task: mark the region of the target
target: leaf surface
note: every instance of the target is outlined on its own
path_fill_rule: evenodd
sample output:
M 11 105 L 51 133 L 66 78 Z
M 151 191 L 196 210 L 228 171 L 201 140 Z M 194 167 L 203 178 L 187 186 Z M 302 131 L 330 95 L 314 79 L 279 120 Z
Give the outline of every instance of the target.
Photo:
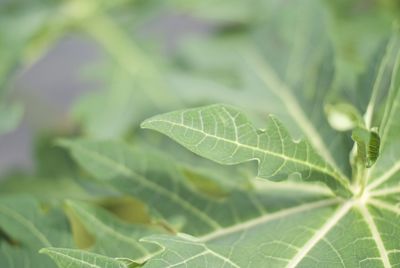
M 400 226 L 396 220 L 400 212 L 396 205 L 396 198 L 391 199 L 385 195 L 368 193 L 362 197 L 345 200 L 333 197 L 322 188 L 309 185 L 303 188 L 300 183 L 269 183 L 264 187 L 258 185 L 257 190 L 243 190 L 232 192 L 224 200 L 215 200 L 192 188 L 181 174 L 165 159 L 157 158 L 156 155 L 137 151 L 124 144 L 76 141 L 64 143 L 71 151 L 77 162 L 96 178 L 109 184 L 123 192 L 128 193 L 142 200 L 158 212 L 167 223 L 180 233 L 176 235 L 153 235 L 142 239 L 143 242 L 152 243 L 162 247 L 163 251 L 151 258 L 145 263 L 144 267 L 261 267 L 267 263 L 273 267 L 392 267 L 400 264 L 399 246 L 395 239 L 400 233 Z M 178 216 L 183 217 L 181 228 L 174 224 Z M 190 202 L 190 207 L 184 202 Z
M 373 191 L 380 188 L 398 187 L 400 179 L 400 141 L 399 137 L 400 127 L 400 120 L 399 122 L 400 111 L 400 34 L 396 32 L 392 38 L 392 42 L 389 45 L 387 54 L 389 55 L 388 62 L 384 64 L 382 72 L 385 72 L 386 77 L 381 79 L 385 82 L 384 84 L 388 89 L 388 94 L 386 98 L 386 102 L 382 120 L 381 121 L 379 128 L 381 139 L 381 146 L 380 155 L 374 167 L 370 172 L 368 179 L 369 184 L 368 189 Z
M 3 103 L 5 102 L 0 102 L 0 134 L 6 133 L 11 131 L 15 129 L 18 125 L 23 115 L 23 109 L 21 105 L 15 104 L 10 105 Z
M 342 175 L 321 158 L 307 141 L 294 142 L 286 130 L 278 120 L 272 116 L 268 118 L 266 130 L 257 130 L 241 112 L 229 106 L 223 105 L 213 105 L 204 107 L 168 113 L 150 118 L 143 123 L 142 127 L 156 130 L 167 135 L 190 150 L 202 156 L 222 164 L 231 165 L 253 160 L 259 161 L 259 177 L 274 180 L 283 180 L 293 173 L 300 173 L 303 180 L 317 180 L 322 181 L 328 185 L 335 191 L 339 192 L 343 195 L 349 194 L 348 182 Z
M 336 74 L 333 47 L 330 40 L 325 8 L 320 1 L 302 0 L 288 5 L 281 2 L 267 2 L 261 19 L 247 31 L 218 35 L 205 41 L 196 39 L 184 47 L 181 57 L 186 64 L 181 72 L 186 74 L 186 79 L 175 79 L 175 86 L 180 95 L 192 97 L 192 102 L 198 106 L 199 99 L 208 102 L 222 102 L 244 107 L 255 119 L 267 113 L 272 113 L 278 116 L 295 138 L 305 136 L 316 150 L 332 165 L 338 167 L 346 174 L 350 174 L 350 167 L 347 158 L 352 145 L 345 133 L 338 133 L 330 128 L 324 113 L 324 105 L 337 97 L 335 74 Z M 189 94 L 191 87 L 197 88 L 197 93 Z M 194 85 L 189 84 L 191 78 Z
M 228 225 L 233 221 L 238 222 L 242 219 L 252 218 L 264 210 L 264 206 L 273 206 L 269 209 L 275 210 L 309 200 L 314 200 L 320 196 L 330 195 L 328 190 L 319 186 L 317 195 L 306 195 L 303 200 L 296 197 L 288 198 L 285 202 L 277 203 L 272 200 L 275 195 L 265 196 L 261 195 L 264 190 L 259 191 L 248 189 L 240 189 L 232 192 L 222 200 L 215 199 L 201 192 L 190 184 L 186 174 L 172 163 L 168 158 L 155 152 L 144 152 L 131 147 L 127 144 L 114 142 L 63 141 L 63 145 L 68 147 L 77 162 L 96 178 L 112 186 L 125 194 L 129 194 L 143 201 L 155 213 L 168 222 L 174 228 L 174 221 L 182 222 L 176 231 L 183 232 L 196 236 L 202 235 L 222 228 Z M 277 189 L 278 185 L 272 188 L 276 190 L 276 195 L 285 194 Z
M 399 264 L 399 248 L 389 234 L 398 234 L 400 230 L 399 224 L 390 224 L 378 216 L 381 212 L 385 217 L 394 219 L 396 215 L 388 215 L 388 211 L 378 212 L 378 208 L 372 205 L 364 206 L 348 202 L 340 204 L 333 204 L 296 213 L 279 213 L 270 215 L 268 220 L 254 224 L 249 223 L 243 224 L 243 228 L 229 229 L 225 231 L 202 238 L 161 236 L 150 237 L 145 240 L 164 246 L 165 251 L 148 262 L 145 267 L 204 267 L 261 267 L 267 263 L 272 267 L 393 267 Z
M 59 211 L 51 207 L 45 207 L 35 199 L 30 197 L 19 195 L 14 196 L 1 196 L 0 201 L 0 267 L 8 267 L 12 268 L 27 267 L 42 267 L 46 268 L 54 267 L 50 260 L 44 256 L 38 255 L 38 251 L 44 247 L 59 246 L 72 247 L 72 241 L 68 226 L 67 227 L 65 216 Z M 6 240 L 2 239 L 5 234 Z
M 60 268 L 67 267 L 93 268 L 101 268 L 105 267 L 110 268 L 128 268 L 129 266 L 126 261 L 119 260 L 96 254 L 81 250 L 77 250 L 60 248 L 45 248 L 40 251 L 41 253 L 49 255 Z
M 157 246 L 141 244 L 138 240 L 146 234 L 150 235 L 161 231 L 147 226 L 130 224 L 123 222 L 113 215 L 101 208 L 83 202 L 73 201 L 68 201 L 66 206 L 69 213 L 69 217 L 77 217 L 86 229 L 94 238 L 94 243 L 89 249 L 94 253 L 99 253 L 111 257 L 123 257 L 138 261 L 139 262 L 148 258 L 159 250 Z

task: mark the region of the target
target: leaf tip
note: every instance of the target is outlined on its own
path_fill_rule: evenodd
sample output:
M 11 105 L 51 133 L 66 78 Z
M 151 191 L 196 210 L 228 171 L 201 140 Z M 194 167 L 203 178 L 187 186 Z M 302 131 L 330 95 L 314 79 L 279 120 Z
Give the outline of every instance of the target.
M 151 118 L 147 119 L 140 124 L 140 128 L 144 129 L 148 129 L 150 126 Z
M 40 254 L 49 254 L 50 252 L 50 248 L 42 248 L 38 251 L 39 253 Z

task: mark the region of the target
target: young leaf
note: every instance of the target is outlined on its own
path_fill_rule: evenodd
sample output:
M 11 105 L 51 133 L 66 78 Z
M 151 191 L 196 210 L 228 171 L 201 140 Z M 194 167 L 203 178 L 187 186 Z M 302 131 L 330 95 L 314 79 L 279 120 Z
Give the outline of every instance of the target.
M 353 140 L 357 143 L 357 157 L 361 163 L 364 167 L 369 168 L 375 163 L 379 155 L 380 145 L 380 138 L 378 133 L 374 130 L 370 131 L 360 127 L 358 127 L 353 130 L 352 135 Z
M 282 125 L 275 117 L 270 116 L 265 130 L 257 130 L 241 112 L 229 106 L 223 105 L 214 105 L 204 107 L 173 112 L 153 117 L 142 123 L 142 127 L 156 130 L 170 137 L 190 150 L 204 157 L 222 164 L 231 165 L 253 160 L 259 161 L 259 177 L 274 180 L 283 180 L 293 173 L 301 173 L 303 180 L 318 181 L 324 182 L 333 190 L 341 195 L 348 196 L 350 193 L 348 181 L 343 176 L 320 157 L 307 141 L 294 142 Z
M 325 107 L 325 112 L 329 123 L 331 127 L 339 131 L 347 131 L 352 129 L 359 125 L 363 125 L 363 121 L 362 117 L 356 108 L 351 105 L 347 103 L 338 103 L 334 104 L 327 104 Z

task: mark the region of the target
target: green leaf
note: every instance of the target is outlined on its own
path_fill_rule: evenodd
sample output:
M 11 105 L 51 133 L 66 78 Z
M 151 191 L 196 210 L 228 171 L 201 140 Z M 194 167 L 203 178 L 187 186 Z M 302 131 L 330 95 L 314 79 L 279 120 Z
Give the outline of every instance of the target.
M 92 252 L 96 252 L 111 257 L 125 257 L 140 262 L 147 259 L 159 250 L 157 246 L 141 244 L 138 240 L 146 234 L 160 233 L 161 229 L 152 228 L 137 224 L 129 224 L 122 221 L 117 218 L 112 214 L 98 207 L 81 202 L 69 200 L 71 201 L 67 201 L 66 207 L 70 220 L 74 219 L 79 220 L 86 230 L 94 239 L 94 243 L 89 248 Z
M 400 124 L 398 119 L 400 115 L 400 46 L 400 35 L 397 31 L 392 38 L 392 44 L 389 50 L 391 58 L 387 60 L 391 62 L 384 68 L 386 76 L 386 84 L 389 91 L 387 95 L 382 119 L 379 128 L 379 132 L 381 139 L 381 150 L 380 157 L 369 174 L 368 179 L 370 183 L 367 189 L 382 191 L 380 190 L 391 188 L 389 192 L 394 192 L 399 190 L 398 186 L 400 179 L 400 142 L 398 137 L 400 130 Z
M 397 74 L 399 62 L 398 61 L 400 46 L 400 33 L 399 26 L 396 26 L 390 39 L 387 43 L 384 55 L 380 58 L 379 57 L 380 62 L 375 64 L 370 64 L 375 67 L 375 73 L 366 75 L 372 76 L 374 80 L 370 81 L 366 80 L 371 84 L 364 85 L 363 83 L 356 93 L 360 93 L 367 85 L 372 94 L 366 94 L 369 98 L 369 102 L 365 109 L 365 114 L 364 116 L 367 128 L 373 127 L 373 124 L 381 124 L 381 128 L 386 122 L 388 114 L 385 114 L 383 118 L 377 116 L 378 105 L 384 105 L 386 110 L 385 113 L 389 111 L 393 99 L 388 98 L 386 106 L 382 101 L 388 94 L 390 98 L 399 84 L 399 79 Z
M 0 134 L 6 133 L 11 131 L 15 129 L 17 127 L 21 120 L 23 115 L 23 110 L 22 106 L 17 104 L 11 105 L 7 105 L 2 102 L 0 104 Z
M 379 156 L 380 142 L 380 138 L 378 133 L 374 130 L 369 131 L 363 128 L 359 127 L 353 130 L 352 135 L 353 140 L 357 143 L 357 156 L 361 162 L 364 167 L 369 168 L 374 164 Z
M 399 248 L 392 238 L 394 234 L 398 235 L 400 231 L 400 226 L 380 219 L 381 215 L 387 219 L 392 219 L 396 218 L 396 213 L 384 210 L 371 204 L 366 206 L 351 202 L 345 202 L 341 204 L 334 204 L 313 208 L 305 211 L 301 210 L 283 211 L 271 214 L 265 218 L 246 222 L 207 236 L 198 238 L 183 236 L 179 237 L 163 236 L 146 237 L 146 241 L 152 242 L 164 247 L 166 251 L 146 263 L 145 267 L 177 266 L 202 267 L 262 267 L 266 264 L 273 267 L 392 267 L 399 264 Z
M 49 150 L 46 145 L 38 152 L 35 170 L 37 175 L 10 176 L 8 181 L 0 185 L 0 267 L 130 267 L 393 267 L 400 266 L 399 223 L 400 144 L 399 140 L 400 92 L 399 66 L 400 42 L 398 32 L 393 35 L 382 59 L 379 51 L 376 58 L 381 64 L 366 64 L 373 50 L 386 33 L 393 16 L 386 13 L 397 11 L 396 0 L 380 1 L 385 3 L 365 3 L 361 0 L 330 3 L 344 14 L 334 14 L 340 20 L 330 21 L 321 0 L 282 1 L 278 0 L 220 0 L 217 7 L 213 1 L 174 0 L 162 4 L 158 1 L 100 0 L 58 2 L 54 1 L 7 0 L 0 10 L 0 90 L 16 76 L 11 73 L 19 63 L 30 63 L 71 27 L 88 34 L 111 56 L 113 63 L 101 75 L 109 80 L 101 80 L 107 91 L 89 94 L 75 110 L 75 116 L 84 135 L 97 139 L 128 138 L 141 146 L 144 139 L 163 153 L 118 142 L 62 141 L 79 165 L 72 165 L 61 150 Z M 146 53 L 164 42 L 152 42 L 137 29 L 153 23 L 155 13 L 165 6 L 175 19 L 175 5 L 213 21 L 205 21 L 207 31 L 188 46 L 181 43 L 182 38 L 172 38 L 179 49 L 167 54 L 173 64 L 166 66 L 159 53 Z M 155 132 L 136 131 L 138 122 L 148 116 L 185 107 L 221 102 L 241 106 L 253 121 L 231 106 L 218 105 L 174 112 L 154 117 L 143 124 L 169 136 L 192 151 L 214 162 L 213 166 L 205 164 L 191 153 L 181 154 Z M 10 104 L 3 112 L 0 106 L 0 130 L 12 130 L 21 115 Z M 351 174 L 348 156 L 356 153 L 357 164 L 351 180 L 346 178 Z M 354 107 L 365 113 L 362 123 L 360 114 L 342 96 L 352 96 Z M 352 135 L 359 149 L 351 151 L 353 144 L 348 131 L 357 126 Z M 369 69 L 355 86 L 354 74 Z M 11 195 L 21 192 L 34 194 L 38 199 Z M 57 205 L 66 198 L 65 216 Z M 336 37 L 332 42 L 332 21 Z
M 329 190 L 318 186 L 316 191 L 311 184 L 305 187 L 300 184 L 275 184 L 253 189 L 240 189 L 230 192 L 222 200 L 211 197 L 194 188 L 186 177 L 188 175 L 177 167 L 167 158 L 161 155 L 130 148 L 127 144 L 111 142 L 64 141 L 62 145 L 67 146 L 78 163 L 99 180 L 103 181 L 122 192 L 134 196 L 147 204 L 152 211 L 156 211 L 172 227 L 177 219 L 183 219 L 182 226 L 174 228 L 176 231 L 188 233 L 192 235 L 203 235 L 230 225 L 230 222 L 234 222 L 255 217 L 264 211 L 270 211 L 292 206 L 302 202 L 317 200 L 323 196 L 330 196 Z M 297 196 L 288 195 L 288 189 L 299 186 L 299 192 Z M 273 198 L 279 196 L 285 197 L 282 202 L 275 202 Z M 272 191 L 268 196 L 264 194 L 268 188 Z
M 327 104 L 325 107 L 325 111 L 328 120 L 331 126 L 335 129 L 339 131 L 347 131 L 352 129 L 360 125 L 364 124 L 362 117 L 359 112 L 355 107 L 350 104 L 346 103 L 337 103 L 335 104 Z
M 325 183 L 335 191 L 343 195 L 348 195 L 350 191 L 347 179 L 324 161 L 308 142 L 304 141 L 295 142 L 282 125 L 275 117 L 269 116 L 265 130 L 257 130 L 241 112 L 229 106 L 223 105 L 214 105 L 205 107 L 174 112 L 153 117 L 143 122 L 142 127 L 156 130 L 170 137 L 195 153 L 219 163 L 231 165 L 254 160 L 259 162 L 259 177 L 274 180 L 284 180 L 294 173 L 301 173 L 303 180 L 317 180 Z
M 138 42 L 122 29 L 106 14 L 99 13 L 93 16 L 80 25 L 82 29 L 97 41 L 110 56 L 112 60 L 103 71 L 101 79 L 107 78 L 104 83 L 109 84 L 103 91 L 86 95 L 75 107 L 74 115 L 76 119 L 82 123 L 84 130 L 88 136 L 102 139 L 119 138 L 125 135 L 144 118 L 155 111 L 164 111 L 169 108 L 179 106 L 179 100 L 166 92 L 167 85 L 162 74 L 162 68 L 163 64 L 141 47 Z M 110 107 L 104 110 L 104 106 Z
M 131 267 L 127 261 L 120 260 L 96 254 L 81 250 L 68 249 L 62 248 L 45 248 L 40 251 L 40 253 L 49 255 L 60 268 L 69 267 L 92 268 L 101 268 L 105 267 L 112 268 L 127 268 Z
M 152 96 L 146 91 L 150 84 L 148 84 L 145 75 L 147 74 L 146 69 L 141 69 L 139 73 L 134 77 L 128 72 L 115 64 L 107 64 L 99 75 L 101 75 L 105 88 L 98 92 L 91 92 L 83 96 L 74 106 L 73 115 L 82 126 L 83 130 L 87 136 L 102 139 L 119 138 L 127 134 L 145 118 L 158 110 L 164 110 L 169 104 L 155 104 L 153 99 L 159 96 Z M 136 86 L 132 91 L 132 84 Z M 109 109 L 103 109 L 106 105 Z M 104 73 L 108 74 L 106 77 Z M 156 91 L 153 95 L 158 93 Z
M 325 1 L 329 11 L 331 20 L 331 26 L 329 30 L 333 43 L 335 44 L 336 58 L 339 80 L 347 90 L 354 87 L 357 82 L 358 75 L 367 69 L 376 69 L 376 64 L 370 64 L 374 54 L 381 44 L 382 40 L 387 38 L 390 34 L 391 26 L 398 17 L 399 6 L 395 4 L 395 2 L 391 0 L 385 3 L 377 1 L 374 5 L 364 6 L 361 13 L 359 7 L 363 2 L 362 0 L 348 1 Z M 354 99 L 355 103 L 361 104 L 363 106 L 369 101 L 368 97 L 365 93 L 369 90 L 365 87 L 358 88 Z M 364 77 L 363 82 L 368 80 L 375 75 L 370 74 Z
M 350 166 L 347 160 L 352 145 L 347 133 L 338 133 L 330 128 L 324 112 L 324 104 L 336 99 L 340 93 L 336 88 L 336 61 L 329 34 L 329 25 L 324 7 L 320 1 L 308 0 L 301 0 L 288 5 L 280 1 L 268 1 L 258 4 L 266 6 L 259 21 L 249 29 L 241 31 L 224 32 L 207 40 L 194 40 L 184 49 L 179 62 L 184 62 L 181 72 L 187 75 L 181 79 L 174 79 L 175 90 L 181 96 L 190 96 L 192 105 L 221 102 L 244 107 L 252 118 L 264 120 L 263 115 L 271 113 L 278 117 L 296 139 L 305 136 L 316 150 L 333 166 L 341 169 L 345 175 L 350 175 Z M 192 88 L 197 89 L 195 93 L 189 94 Z
M 40 248 L 53 246 L 72 247 L 72 242 L 71 235 L 64 215 L 57 209 L 47 204 L 39 203 L 36 199 L 20 195 L 14 196 L 4 196 L 0 197 L 0 233 L 5 235 L 6 239 L 5 241 L 0 234 L 0 267 L 17 267 L 54 267 L 49 260 L 43 256 L 37 255 Z
M 143 240 L 163 247 L 163 252 L 148 260 L 144 267 L 164 267 L 170 265 L 196 267 L 223 267 L 261 267 L 267 263 L 274 267 L 357 267 L 359 263 L 375 267 L 390 267 L 399 263 L 399 246 L 392 240 L 400 231 L 396 218 L 400 211 L 395 206 L 396 199 L 386 199 L 383 195 L 367 192 L 360 196 L 346 200 L 333 197 L 322 188 L 298 183 L 269 183 L 264 186 L 258 182 L 254 190 L 243 190 L 231 192 L 222 200 L 216 200 L 199 192 L 191 187 L 180 172 L 174 168 L 168 160 L 148 152 L 138 151 L 125 144 L 105 142 L 64 141 L 63 144 L 69 148 L 77 161 L 96 178 L 109 184 L 121 191 L 140 199 L 159 213 L 171 227 L 180 215 L 184 224 L 174 230 L 191 235 L 153 235 Z
M 82 188 L 82 186 L 76 181 L 68 177 L 64 178 L 46 177 L 39 177 L 24 175 L 13 175 L 15 176 L 4 177 L 0 183 L 0 195 L 12 195 L 19 196 L 28 194 L 42 201 L 55 202 L 61 201 L 65 198 L 87 198 L 90 194 Z

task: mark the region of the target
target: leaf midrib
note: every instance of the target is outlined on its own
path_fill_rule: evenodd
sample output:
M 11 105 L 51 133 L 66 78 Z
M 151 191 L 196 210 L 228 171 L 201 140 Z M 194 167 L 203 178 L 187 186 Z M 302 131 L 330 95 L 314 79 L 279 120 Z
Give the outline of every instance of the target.
M 340 207 L 336 211 L 325 223 L 317 232 L 315 232 L 311 239 L 307 241 L 297 253 L 291 260 L 286 267 L 289 268 L 295 268 L 315 246 L 315 245 L 319 243 L 334 226 L 348 213 L 353 206 L 353 202 L 350 200 L 345 203 Z
M 368 210 L 368 205 L 370 205 L 387 210 L 400 215 L 400 209 L 377 199 L 369 198 L 363 201 L 359 199 L 351 199 L 346 201 L 342 199 L 328 199 L 291 208 L 271 214 L 265 216 L 263 220 L 259 220 L 260 218 L 242 223 L 210 234 L 199 238 L 193 241 L 199 243 L 209 243 L 226 235 L 230 235 L 267 222 L 271 220 L 275 220 L 292 214 L 299 213 L 307 210 L 325 207 L 330 205 L 341 204 L 341 205 L 335 212 L 312 237 L 305 243 L 291 260 L 286 267 L 289 268 L 295 268 L 307 255 L 336 225 L 343 218 L 353 209 L 358 209 L 360 212 L 369 230 L 376 245 L 382 262 L 385 268 L 390 268 L 391 264 L 388 256 L 391 251 L 387 251 L 378 228 L 375 223 L 374 218 Z
M 200 243 L 196 241 L 190 242 L 192 241 L 186 240 L 179 240 L 172 238 L 165 239 L 158 237 L 157 240 L 160 241 L 174 241 L 178 243 L 193 245 L 199 247 L 203 248 L 205 250 L 201 253 L 206 253 L 214 256 L 220 259 L 236 268 L 240 268 L 241 267 L 228 258 L 208 248 L 206 244 Z M 144 239 L 143 240 L 151 243 L 155 243 L 162 247 L 165 251 L 165 247 L 161 244 L 156 241 Z M 190 259 L 195 259 L 195 257 L 191 256 L 193 257 L 187 258 Z M 203 255 L 201 254 L 196 254 L 199 255 Z M 175 263 L 174 266 L 176 265 Z
M 218 239 L 224 236 L 230 235 L 234 233 L 242 231 L 267 222 L 302 212 L 307 211 L 314 209 L 326 207 L 340 203 L 342 199 L 336 198 L 331 198 L 329 199 L 325 199 L 318 201 L 304 204 L 286 209 L 273 213 L 264 215 L 248 221 L 222 229 L 198 238 L 199 241 L 204 242 L 209 242 L 213 240 Z
M 385 247 L 381 236 L 373 218 L 373 217 L 368 210 L 367 206 L 365 205 L 361 205 L 358 207 L 368 227 L 376 245 L 380 255 L 380 258 L 385 268 L 390 268 L 391 266 L 390 261 L 388 257 L 388 253 Z

